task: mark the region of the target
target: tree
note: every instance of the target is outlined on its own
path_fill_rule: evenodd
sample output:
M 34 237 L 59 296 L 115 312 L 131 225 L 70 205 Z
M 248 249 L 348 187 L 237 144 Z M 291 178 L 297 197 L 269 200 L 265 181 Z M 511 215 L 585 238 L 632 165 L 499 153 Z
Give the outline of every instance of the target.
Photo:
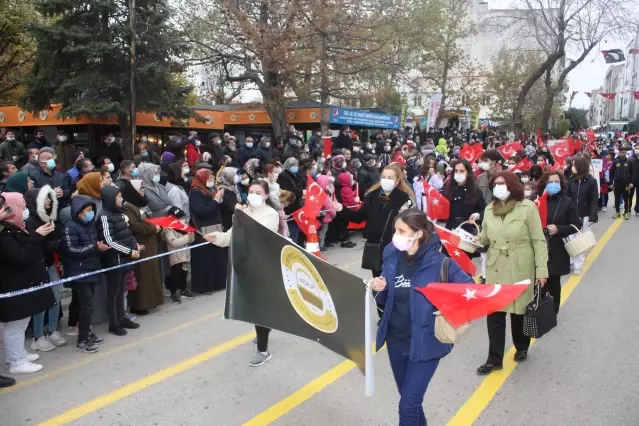
M 16 104 L 24 91 L 23 78 L 31 67 L 35 44 L 24 29 L 28 23 L 35 21 L 38 17 L 32 2 L 23 0 L 0 0 L 0 104 Z
M 503 24 L 515 30 L 518 38 L 524 41 L 530 49 L 543 51 L 546 59 L 541 61 L 522 85 L 518 93 L 517 101 L 513 109 L 513 119 L 515 134 L 520 133 L 523 125 L 523 111 L 528 94 L 538 80 L 547 75 L 545 82 L 547 95 L 543 110 L 544 127 L 547 127 L 555 98 L 563 89 L 563 85 L 569 73 L 607 36 L 621 35 L 630 30 L 634 30 L 637 20 L 635 9 L 636 3 L 632 0 L 524 0 L 525 8 L 517 12 L 504 16 L 496 16 L 492 22 L 496 29 Z M 552 71 L 567 52 L 577 52 L 577 59 L 571 60 L 566 67 L 560 70 L 556 82 L 552 83 Z
M 84 115 L 101 117 L 117 115 L 122 135 L 128 135 L 130 103 L 129 37 L 131 33 L 129 25 L 129 0 L 41 0 L 36 7 L 39 13 L 53 18 L 48 22 L 34 23 L 30 29 L 37 44 L 34 66 L 27 79 L 27 91 L 21 103 L 28 109 L 34 111 L 50 108 L 53 103 L 61 103 L 59 115 L 64 118 L 78 117 Z M 135 90 L 137 111 L 153 112 L 179 120 L 194 116 L 194 110 L 186 104 L 191 88 L 180 84 L 179 74 L 184 71 L 184 66 L 175 59 L 185 53 L 187 46 L 182 35 L 170 22 L 171 12 L 166 0 L 136 0 L 135 14 L 136 42 L 136 59 Z M 125 156 L 133 156 L 133 142 L 127 138 L 123 141 Z
M 576 131 L 582 128 L 588 128 L 588 117 L 589 111 L 586 109 L 571 108 L 566 111 L 564 115 L 566 119 L 570 121 L 570 129 Z

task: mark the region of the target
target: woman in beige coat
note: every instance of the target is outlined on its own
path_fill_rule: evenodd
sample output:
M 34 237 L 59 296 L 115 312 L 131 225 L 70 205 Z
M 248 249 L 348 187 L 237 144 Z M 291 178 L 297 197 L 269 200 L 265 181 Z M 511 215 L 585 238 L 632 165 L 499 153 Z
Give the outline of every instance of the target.
M 475 238 L 488 248 L 486 264 L 486 282 L 492 284 L 512 284 L 525 280 L 537 281 L 544 287 L 548 274 L 548 255 L 547 244 L 537 207 L 530 201 L 524 199 L 524 188 L 515 175 L 510 172 L 500 172 L 493 177 L 490 186 L 494 199 L 485 210 L 482 233 Z M 527 291 L 501 311 L 488 315 L 487 320 L 489 340 L 489 355 L 486 363 L 479 367 L 478 374 L 484 375 L 496 370 L 502 369 L 505 344 L 506 313 L 510 313 L 511 320 L 512 338 L 516 351 L 514 358 L 517 362 L 525 360 L 531 339 L 523 334 L 523 318 L 528 304 L 532 299 L 535 286 L 530 286 Z

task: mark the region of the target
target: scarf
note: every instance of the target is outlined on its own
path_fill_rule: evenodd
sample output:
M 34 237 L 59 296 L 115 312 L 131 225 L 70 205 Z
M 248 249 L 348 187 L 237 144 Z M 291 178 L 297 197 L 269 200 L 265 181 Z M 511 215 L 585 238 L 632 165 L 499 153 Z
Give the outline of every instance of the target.
M 219 191 L 219 189 L 224 189 L 235 194 L 236 196 L 237 202 L 241 203 L 242 199 L 240 194 L 235 183 L 235 176 L 237 176 L 238 169 L 233 167 L 227 167 L 220 171 L 217 177 L 216 187 Z
M 502 218 L 508 214 L 513 211 L 518 201 L 514 199 L 510 199 L 504 203 L 497 201 L 493 202 L 493 215 L 502 217 Z

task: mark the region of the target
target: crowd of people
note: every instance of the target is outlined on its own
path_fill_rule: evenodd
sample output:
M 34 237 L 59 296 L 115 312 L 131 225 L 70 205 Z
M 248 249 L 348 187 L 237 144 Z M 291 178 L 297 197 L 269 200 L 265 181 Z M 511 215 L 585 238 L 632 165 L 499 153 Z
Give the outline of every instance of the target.
M 533 135 L 520 142 L 522 147 L 506 159 L 499 149 L 514 142 L 494 132 L 405 129 L 375 132 L 362 141 L 362 135 L 345 126 L 327 149 L 319 131 L 307 140 L 292 127 L 284 138 L 246 137 L 241 143 L 229 133 L 203 136 L 194 131 L 165 140 L 162 154 L 151 149 L 145 136 L 136 141 L 134 160 L 125 160 L 119 141 L 110 133 L 92 150 L 70 152 L 73 168 L 60 170 L 57 145 L 68 137 L 60 131 L 55 144 L 49 143 L 39 129 L 29 144 L 17 142 L 14 131 L 5 131 L 0 147 L 0 248 L 0 295 L 71 277 L 80 277 L 64 284 L 72 293 L 64 338 L 60 330 L 62 285 L 0 300 L 0 321 L 4 322 L 4 341 L 11 374 L 32 373 L 44 368 L 36 362 L 40 354 L 66 344 L 69 336 L 77 336 L 76 348 L 84 353 L 95 353 L 104 339 L 93 332 L 90 324 L 108 320 L 108 332 L 118 337 L 140 327 L 134 320 L 168 301 L 175 304 L 225 289 L 230 235 L 235 209 L 243 209 L 262 224 L 303 246 L 306 236 L 290 215 L 305 206 L 307 179 L 315 180 L 329 196 L 318 216 L 321 251 L 336 246 L 354 249 L 349 223 L 365 223 L 363 264 L 377 279 L 377 290 L 392 277 L 384 270 L 384 258 L 371 257 L 369 247 L 389 248 L 425 255 L 442 246 L 429 225 L 424 223 L 428 194 L 426 183 L 450 202 L 450 215 L 443 225 L 448 229 L 465 228 L 483 244 L 481 279 L 485 282 L 516 282 L 526 278 L 541 279 L 559 307 L 562 274 L 580 274 L 584 258 L 569 258 L 562 240 L 595 222 L 608 205 L 608 193 L 614 192 L 615 217 L 630 218 L 634 190 L 639 186 L 639 145 L 636 137 L 584 142 L 559 169 L 545 139 Z M 517 360 L 525 360 L 530 339 L 522 335 L 520 324 L 530 294 L 525 294 L 506 310 L 489 316 L 489 356 L 477 372 L 484 375 L 502 367 L 505 339 L 505 313 L 510 312 Z M 409 297 L 401 289 L 395 296 L 377 298 L 385 339 L 398 344 L 391 361 L 407 372 L 402 348 L 410 338 L 410 318 L 405 317 Z M 268 350 L 268 329 L 256 327 L 256 352 L 249 365 L 258 367 L 272 357 Z M 145 219 L 171 216 L 196 228 L 198 232 L 185 232 L 148 223 Z M 544 191 L 549 194 L 547 226 L 542 229 L 534 202 Z M 481 154 L 471 163 L 461 155 L 463 148 L 481 146 Z M 395 252 L 407 275 L 419 273 Z M 601 159 L 601 172 L 595 170 L 592 159 Z M 14 379 L 0 378 L 0 385 L 11 385 Z M 525 169 L 517 166 L 526 158 L 531 166 Z M 25 348 L 26 335 L 31 339 L 29 353 Z M 105 268 L 113 268 L 102 274 L 90 274 Z M 422 214 L 412 217 L 406 211 Z

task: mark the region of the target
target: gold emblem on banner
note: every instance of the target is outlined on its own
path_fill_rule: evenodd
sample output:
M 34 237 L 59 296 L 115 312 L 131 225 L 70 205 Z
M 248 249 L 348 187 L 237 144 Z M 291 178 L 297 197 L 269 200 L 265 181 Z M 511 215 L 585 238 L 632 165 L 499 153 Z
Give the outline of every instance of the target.
M 296 312 L 303 320 L 316 329 L 325 333 L 334 333 L 338 327 L 338 320 L 336 310 L 330 293 L 318 271 L 306 255 L 300 250 L 287 244 L 282 250 L 281 254 L 282 276 L 289 300 Z

